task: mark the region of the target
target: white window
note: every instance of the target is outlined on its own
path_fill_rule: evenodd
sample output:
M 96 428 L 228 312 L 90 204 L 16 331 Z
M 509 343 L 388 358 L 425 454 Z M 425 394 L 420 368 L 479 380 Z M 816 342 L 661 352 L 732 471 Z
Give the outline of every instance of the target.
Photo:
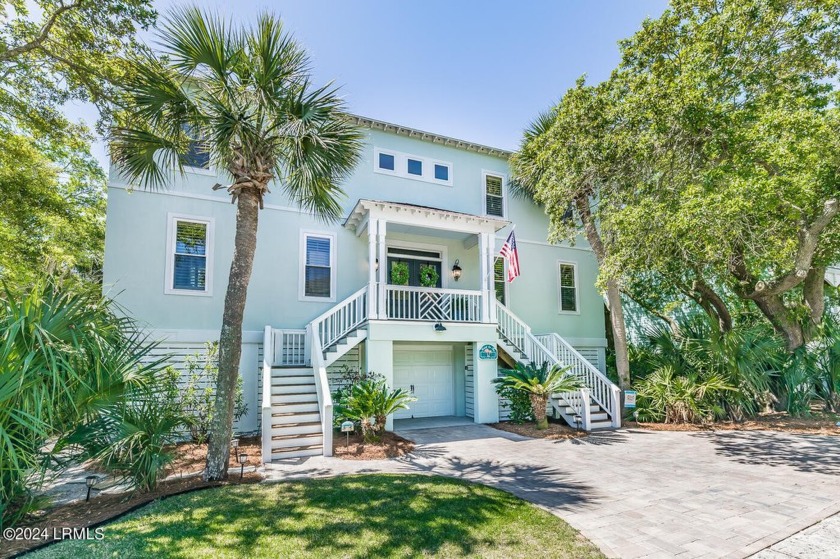
M 506 208 L 504 176 L 487 172 L 483 172 L 484 198 L 484 213 L 490 216 L 505 217 L 506 213 Z
M 336 269 L 335 238 L 334 234 L 313 232 L 302 232 L 301 239 L 301 264 L 299 298 L 304 301 L 335 301 L 336 285 Z
M 213 237 L 214 221 L 210 218 L 173 214 L 169 214 L 167 233 L 167 253 L 165 294 L 174 294 L 208 296 L 212 295 L 213 246 Z
M 449 186 L 453 186 L 453 167 L 452 163 L 425 157 L 374 147 L 374 172 L 437 184 Z
M 577 264 L 569 262 L 559 262 L 559 275 L 558 279 L 559 289 L 559 309 L 561 313 L 579 313 L 578 281 L 577 276 Z

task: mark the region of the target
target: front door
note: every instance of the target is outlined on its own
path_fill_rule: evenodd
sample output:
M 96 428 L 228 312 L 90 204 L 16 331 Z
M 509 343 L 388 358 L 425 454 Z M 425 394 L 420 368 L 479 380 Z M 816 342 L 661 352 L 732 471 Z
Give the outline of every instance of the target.
M 417 400 L 409 404 L 410 409 L 400 411 L 394 414 L 394 419 L 446 416 L 455 415 L 455 403 L 453 351 L 451 346 L 419 346 L 417 347 L 394 348 L 394 387 L 412 393 Z
M 388 283 L 393 285 L 424 286 L 421 281 L 421 272 L 425 266 L 432 267 L 436 272 L 437 280 L 435 286 L 425 285 L 425 287 L 442 287 L 442 260 L 441 253 L 437 251 L 410 249 L 395 247 L 388 247 L 387 276 Z

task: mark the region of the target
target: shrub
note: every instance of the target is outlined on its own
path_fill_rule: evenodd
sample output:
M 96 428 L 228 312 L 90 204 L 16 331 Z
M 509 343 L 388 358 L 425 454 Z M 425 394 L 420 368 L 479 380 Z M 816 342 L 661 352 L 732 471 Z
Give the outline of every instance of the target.
M 71 459 L 83 457 L 82 448 L 72 444 L 78 430 L 94 422 L 114 406 L 124 400 L 127 393 L 149 384 L 160 363 L 149 356 L 155 345 L 139 334 L 132 320 L 117 315 L 111 310 L 113 303 L 101 295 L 101 287 L 71 278 L 43 278 L 26 287 L 17 288 L 5 287 L 0 296 L 0 441 L 0 524 L 7 525 L 15 522 L 35 505 L 32 495 L 42 474 L 51 466 L 60 467 L 55 458 L 59 452 Z
M 520 391 L 508 386 L 501 385 L 497 385 L 496 390 L 500 398 L 507 401 L 503 405 L 509 409 L 509 421 L 518 424 L 535 421 L 531 405 L 530 399 L 527 393 Z
M 180 402 L 182 413 L 189 418 L 188 425 L 192 439 L 196 443 L 202 444 L 206 442 L 213 417 L 215 401 L 215 389 L 218 377 L 218 342 L 207 342 L 205 352 L 188 356 L 185 360 L 187 383 L 180 397 Z M 233 418 L 236 422 L 247 413 L 247 405 L 244 401 L 241 375 L 238 380 L 235 401 Z
M 514 369 L 503 369 L 503 376 L 492 380 L 497 384 L 497 392 L 502 388 L 507 388 L 525 395 L 529 398 L 532 413 L 538 429 L 544 429 L 548 427 L 548 421 L 546 415 L 547 402 L 550 395 L 559 392 L 570 392 L 580 389 L 581 385 L 580 380 L 568 373 L 568 368 L 562 368 L 558 366 L 549 367 L 548 363 L 544 363 L 540 366 L 533 364 L 524 365 L 518 362 Z
M 408 408 L 409 403 L 416 400 L 413 396 L 401 389 L 389 390 L 384 380 L 376 380 L 372 378 L 367 378 L 353 385 L 340 404 L 343 415 L 349 419 L 360 423 L 365 442 L 377 442 L 380 433 L 384 430 L 387 417 L 397 411 Z
M 709 421 L 723 415 L 724 411 L 718 404 L 719 398 L 724 391 L 734 390 L 723 378 L 713 375 L 703 378 L 696 374 L 678 376 L 671 366 L 662 366 L 636 385 L 638 395 L 637 406 L 639 420 L 672 423 L 692 423 L 698 421 Z
M 355 421 L 355 419 L 349 417 L 344 405 L 354 386 L 364 381 L 385 382 L 384 377 L 374 372 L 365 372 L 356 368 L 351 368 L 345 365 L 339 372 L 340 376 L 336 383 L 339 387 L 332 393 L 332 397 L 334 404 L 334 425 L 337 429 L 346 420 Z

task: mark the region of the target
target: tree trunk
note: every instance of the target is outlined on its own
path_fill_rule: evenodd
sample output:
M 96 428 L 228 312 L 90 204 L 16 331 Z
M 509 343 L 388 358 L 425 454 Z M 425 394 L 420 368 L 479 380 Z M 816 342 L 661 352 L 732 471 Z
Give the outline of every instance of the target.
M 610 279 L 607 283 L 607 303 L 610 313 L 615 348 L 617 373 L 619 378 L 619 385 L 623 390 L 630 387 L 629 357 L 626 330 L 620 291 L 616 280 Z M 606 251 L 597 228 L 594 218 L 589 208 L 588 198 L 582 196 L 575 200 L 575 204 L 582 222 L 587 239 L 596 257 L 599 267 L 603 267 L 606 256 Z
M 540 395 L 531 393 L 533 394 L 529 394 L 532 411 L 534 415 L 537 429 L 540 430 L 548 428 L 547 413 L 547 403 L 548 397 L 544 395 Z
M 806 341 L 810 341 L 816 333 L 817 328 L 821 325 L 825 309 L 825 279 L 826 267 L 814 265 L 809 271 L 803 283 L 803 295 L 804 301 L 809 310 L 810 321 L 805 329 Z
M 792 312 L 785 304 L 781 296 L 776 295 L 772 295 L 768 297 L 754 297 L 753 299 L 758 307 L 771 323 L 778 334 L 783 337 L 787 350 L 791 352 L 805 344 L 805 337 L 802 324 Z
M 251 276 L 256 245 L 259 209 L 259 196 L 255 189 L 249 188 L 239 192 L 237 205 L 235 243 L 224 307 L 219 347 L 219 371 L 214 404 L 214 414 L 210 428 L 206 468 L 204 474 L 204 480 L 223 480 L 227 477 L 234 408 L 241 353 L 243 319 L 249 282 Z

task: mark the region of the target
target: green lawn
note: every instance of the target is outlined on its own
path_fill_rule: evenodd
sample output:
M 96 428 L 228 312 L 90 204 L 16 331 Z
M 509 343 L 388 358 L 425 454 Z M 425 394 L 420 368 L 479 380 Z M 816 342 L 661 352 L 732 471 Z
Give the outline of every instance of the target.
M 406 557 L 413 556 L 527 558 L 542 557 L 583 559 L 604 557 L 597 548 L 560 519 L 505 492 L 446 478 L 415 475 L 359 475 L 354 476 L 272 484 L 231 486 L 195 492 L 154 503 L 106 526 L 103 541 L 65 541 L 32 554 L 30 558 L 114 558 L 165 557 L 191 558 L 204 557 L 242 559 L 292 557 Z

